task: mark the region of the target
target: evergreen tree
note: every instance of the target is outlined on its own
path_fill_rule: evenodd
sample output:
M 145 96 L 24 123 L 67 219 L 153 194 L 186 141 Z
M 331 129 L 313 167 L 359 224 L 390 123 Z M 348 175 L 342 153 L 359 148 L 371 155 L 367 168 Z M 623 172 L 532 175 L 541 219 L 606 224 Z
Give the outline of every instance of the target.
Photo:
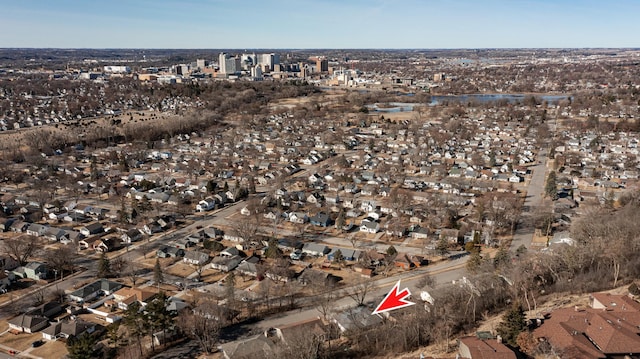
M 493 262 L 494 267 L 497 268 L 501 268 L 510 264 L 511 262 L 511 257 L 506 247 L 502 246 L 498 251 L 494 257 Z
M 549 197 L 553 199 L 557 199 L 557 180 L 555 171 L 551 171 L 548 175 L 547 180 L 545 186 L 545 194 Z
M 164 277 L 163 273 L 159 260 L 159 258 L 156 258 L 155 264 L 154 267 L 154 281 L 158 284 L 162 283 L 164 281 Z
M 248 193 L 250 194 L 254 194 L 256 193 L 256 189 L 254 177 L 252 176 L 251 175 L 248 179 Z
M 142 338 L 145 334 L 147 325 L 143 314 L 141 311 L 141 306 L 139 302 L 135 301 L 128 305 L 123 315 L 123 323 L 129 330 L 130 336 L 136 339 L 139 350 L 140 357 L 143 353 L 142 344 Z
M 340 264 L 344 261 L 344 257 L 340 249 L 338 249 L 334 254 L 334 263 L 339 264 Z
M 497 332 L 502 338 L 504 342 L 514 347 L 518 347 L 517 340 L 518 335 L 526 329 L 526 319 L 524 311 L 522 307 L 519 303 L 516 303 L 510 310 L 506 312 L 497 328 Z
M 265 257 L 275 259 L 279 258 L 282 256 L 282 252 L 279 247 L 278 249 L 277 243 L 278 244 L 276 239 L 275 238 L 271 238 L 268 243 L 268 247 L 265 251 Z
M 394 246 L 392 244 L 391 247 L 390 245 L 386 251 L 386 252 L 389 256 L 393 256 L 397 254 L 398 253 Z
M 337 229 L 342 229 L 345 225 L 345 215 L 344 210 L 340 210 L 340 211 L 336 219 L 335 225 Z
M 97 342 L 96 338 L 89 334 L 85 333 L 77 337 L 70 337 L 67 341 L 68 358 L 72 359 L 90 359 L 94 358 L 94 347 Z
M 449 250 L 449 244 L 445 238 L 441 238 L 437 243 L 436 247 L 436 251 L 439 255 L 444 256 L 448 254 Z
M 167 308 L 168 302 L 168 298 L 164 292 L 160 292 L 158 296 L 149 303 L 145 308 L 144 320 L 147 328 L 152 339 L 152 350 L 155 350 L 155 342 L 153 339 L 153 334 L 162 331 L 163 335 L 174 323 L 174 319 L 172 313 Z
M 225 292 L 228 303 L 232 304 L 235 300 L 235 281 L 236 283 L 235 275 L 233 271 L 231 271 L 227 276 L 225 280 Z
M 203 243 L 203 247 L 208 250 L 216 252 L 220 252 L 225 249 L 224 245 L 221 243 L 215 240 L 205 240 Z
M 117 322 L 112 324 L 107 327 L 107 337 L 109 345 L 113 347 L 113 348 L 117 348 L 120 344 L 121 339 L 122 341 L 122 336 L 119 331 L 120 327 L 120 322 Z
M 111 273 L 111 264 L 109 259 L 106 254 L 106 253 L 103 252 L 100 257 L 99 259 L 98 268 L 98 277 L 103 278 L 104 278 L 108 277 Z
M 99 173 L 97 165 L 97 160 L 95 156 L 92 156 L 90 162 L 90 176 L 91 180 L 97 180 L 99 176 Z
M 469 272 L 474 273 L 475 273 L 482 264 L 483 262 L 483 258 L 479 251 L 473 251 L 475 252 L 471 252 L 469 259 L 466 264 L 466 268 Z
M 126 209 L 125 202 L 123 201 L 125 200 L 121 201 L 121 207 L 118 211 L 118 214 L 119 222 L 122 224 L 128 223 L 130 219 L 129 214 Z
M 210 179 L 207 183 L 206 188 L 208 193 L 213 193 L 217 188 L 217 184 L 215 181 L 211 180 Z

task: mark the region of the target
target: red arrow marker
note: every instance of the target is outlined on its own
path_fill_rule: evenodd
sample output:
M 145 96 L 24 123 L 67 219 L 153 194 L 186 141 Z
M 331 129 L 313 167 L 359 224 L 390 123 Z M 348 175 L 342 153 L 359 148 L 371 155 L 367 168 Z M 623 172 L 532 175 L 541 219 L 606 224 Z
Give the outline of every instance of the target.
M 406 300 L 411 294 L 408 288 L 403 289 L 401 292 L 398 292 L 400 285 L 400 279 L 372 313 L 372 315 L 381 313 L 410 306 L 416 304 Z

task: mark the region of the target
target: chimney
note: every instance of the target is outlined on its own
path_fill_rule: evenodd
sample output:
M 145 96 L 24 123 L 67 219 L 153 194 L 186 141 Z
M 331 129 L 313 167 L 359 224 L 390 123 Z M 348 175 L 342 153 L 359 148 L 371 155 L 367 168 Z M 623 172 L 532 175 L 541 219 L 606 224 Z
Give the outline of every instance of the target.
M 496 336 L 496 340 L 498 343 L 502 343 L 502 337 L 499 335 Z

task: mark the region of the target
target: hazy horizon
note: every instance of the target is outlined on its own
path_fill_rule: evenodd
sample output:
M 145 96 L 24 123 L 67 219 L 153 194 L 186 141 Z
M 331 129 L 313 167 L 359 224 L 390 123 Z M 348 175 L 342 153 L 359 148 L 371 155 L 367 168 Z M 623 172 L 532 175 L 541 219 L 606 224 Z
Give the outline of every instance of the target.
M 640 31 L 640 23 L 635 18 L 640 11 L 640 2 L 628 0 L 614 2 L 531 0 L 526 1 L 494 0 L 479 1 L 465 0 L 452 1 L 440 0 L 427 1 L 415 0 L 278 0 L 270 1 L 193 0 L 135 1 L 114 0 L 106 4 L 77 0 L 62 0 L 56 1 L 33 0 L 5 3 L 0 17 L 0 48 L 122 49 L 418 49 L 621 48 L 638 48 L 640 44 L 635 35 Z

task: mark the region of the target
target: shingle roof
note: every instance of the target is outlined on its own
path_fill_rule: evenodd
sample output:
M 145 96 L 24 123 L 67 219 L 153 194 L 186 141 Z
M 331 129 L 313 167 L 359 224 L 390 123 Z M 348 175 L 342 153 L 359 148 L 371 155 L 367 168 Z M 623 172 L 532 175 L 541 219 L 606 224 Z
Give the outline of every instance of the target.
M 640 354 L 640 313 L 638 304 L 623 296 L 613 296 L 609 297 L 597 296 L 606 307 L 605 309 L 588 308 L 581 310 L 576 310 L 572 308 L 567 308 L 556 310 L 552 313 L 550 318 L 534 331 L 534 336 L 538 338 L 546 338 L 551 344 L 560 348 L 569 348 L 580 353 L 582 358 L 604 358 L 608 355 L 621 354 Z M 610 305 L 615 301 L 616 305 Z

